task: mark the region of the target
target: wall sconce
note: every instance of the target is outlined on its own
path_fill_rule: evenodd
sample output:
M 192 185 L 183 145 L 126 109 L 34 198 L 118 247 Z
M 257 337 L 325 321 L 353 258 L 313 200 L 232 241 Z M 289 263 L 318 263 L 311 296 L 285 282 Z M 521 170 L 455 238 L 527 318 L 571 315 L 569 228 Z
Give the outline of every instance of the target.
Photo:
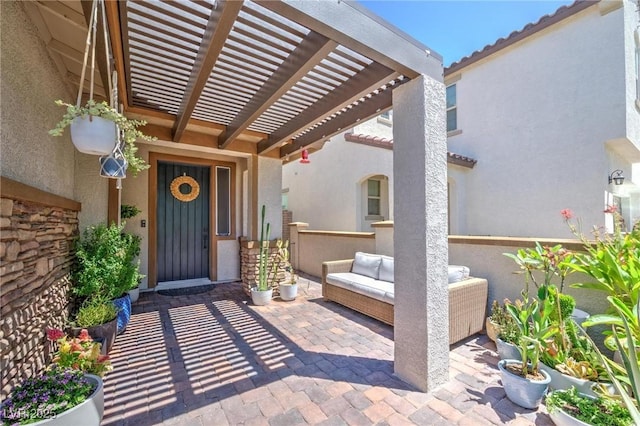
M 306 149 L 304 149 L 301 154 L 301 156 L 300 163 L 305 164 L 311 163 L 308 157 L 308 150 Z
M 614 170 L 608 178 L 609 185 L 613 182 L 617 185 L 622 185 L 624 181 L 625 177 L 624 178 L 622 170 L 618 169 Z

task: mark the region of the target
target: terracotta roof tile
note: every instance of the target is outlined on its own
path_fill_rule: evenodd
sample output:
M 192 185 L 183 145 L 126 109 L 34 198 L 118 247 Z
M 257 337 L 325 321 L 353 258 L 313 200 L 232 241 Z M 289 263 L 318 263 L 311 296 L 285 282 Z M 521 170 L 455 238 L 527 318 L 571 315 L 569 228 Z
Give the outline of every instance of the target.
M 393 139 L 389 139 L 370 135 L 349 133 L 345 133 L 345 140 L 356 143 L 392 150 L 393 148 Z M 454 164 L 470 168 L 473 168 L 478 160 L 450 152 L 447 152 L 447 163 Z
M 546 15 L 539 19 L 537 22 L 528 24 L 520 30 L 514 31 L 507 37 L 498 39 L 495 43 L 486 46 L 481 50 L 473 52 L 470 56 L 464 57 L 458 61 L 453 63 L 443 71 L 445 76 L 455 73 L 465 67 L 532 35 L 539 31 L 565 19 L 593 5 L 597 4 L 600 0 L 576 0 L 574 3 L 561 7 L 552 14 Z

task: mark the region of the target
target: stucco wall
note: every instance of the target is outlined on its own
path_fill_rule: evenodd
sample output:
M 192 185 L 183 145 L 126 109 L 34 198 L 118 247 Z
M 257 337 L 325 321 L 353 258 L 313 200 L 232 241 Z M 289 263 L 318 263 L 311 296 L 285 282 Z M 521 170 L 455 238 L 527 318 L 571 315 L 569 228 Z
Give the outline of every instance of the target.
M 624 73 L 624 53 L 622 35 L 622 8 L 601 16 L 598 7 L 592 7 L 464 69 L 457 83 L 458 126 L 462 133 L 448 138 L 449 150 L 478 159 L 478 163 L 468 176 L 466 193 L 467 233 L 474 235 L 490 235 L 552 237 L 566 237 L 570 235 L 559 215 L 561 209 L 569 207 L 583 218 L 584 223 L 603 224 L 603 193 L 608 189 L 607 176 L 610 171 L 605 141 L 625 135 Z
M 265 223 L 270 223 L 270 240 L 282 237 L 282 216 L 281 199 L 282 177 L 282 162 L 278 159 L 258 157 L 258 212 L 259 216 L 263 204 L 266 208 Z M 260 224 L 258 221 L 258 234 L 260 231 Z
M 68 198 L 74 198 L 74 149 L 67 134 L 58 138 L 50 137 L 47 133 L 60 119 L 64 110 L 53 103 L 57 99 L 70 99 L 72 95 L 67 90 L 41 39 L 37 35 L 36 29 L 25 13 L 23 3 L 12 1 L 1 1 L 0 6 L 0 49 L 2 53 L 2 60 L 0 68 L 0 90 L 2 94 L 0 102 L 0 115 L 1 119 L 0 136 L 1 145 L 0 168 L 2 175 L 37 188 Z
M 294 220 L 308 222 L 313 229 L 326 230 L 360 231 L 361 215 L 361 182 L 372 176 L 381 175 L 388 177 L 389 199 L 389 217 L 384 217 L 385 221 L 393 217 L 393 150 L 344 141 L 344 134 L 333 137 L 321 150 L 310 155 L 310 164 L 302 164 L 297 161 L 290 162 L 282 167 L 282 188 L 288 190 L 288 209 L 292 211 Z M 369 126 L 366 134 L 381 135 L 383 126 L 373 127 Z
M 298 236 L 298 269 L 314 276 L 321 277 L 322 271 L 322 262 L 334 260 L 351 259 L 355 258 L 355 252 L 360 251 L 370 253 L 375 253 L 375 235 L 371 233 L 339 233 L 333 234 L 314 231 L 301 231 Z

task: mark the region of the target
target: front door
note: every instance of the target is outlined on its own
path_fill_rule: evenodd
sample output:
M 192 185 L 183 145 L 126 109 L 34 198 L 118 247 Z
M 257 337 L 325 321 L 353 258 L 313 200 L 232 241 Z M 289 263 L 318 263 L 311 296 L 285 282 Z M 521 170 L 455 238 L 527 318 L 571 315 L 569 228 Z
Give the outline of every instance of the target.
M 157 282 L 182 280 L 209 277 L 209 272 L 210 174 L 210 167 L 164 162 L 158 162 L 157 227 Z

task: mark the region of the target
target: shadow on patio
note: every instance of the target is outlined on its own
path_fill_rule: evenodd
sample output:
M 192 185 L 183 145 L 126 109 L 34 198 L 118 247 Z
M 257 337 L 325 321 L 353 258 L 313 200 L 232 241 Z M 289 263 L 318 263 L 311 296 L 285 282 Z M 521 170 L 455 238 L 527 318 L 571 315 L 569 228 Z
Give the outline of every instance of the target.
M 552 424 L 545 413 L 521 409 L 507 400 L 498 379 L 493 343 L 481 336 L 456 345 L 451 352 L 451 382 L 428 394 L 418 392 L 393 376 L 393 328 L 334 304 L 321 300 L 319 283 L 311 282 L 308 292 L 293 302 L 274 301 L 266 308 L 249 305 L 238 283 L 217 285 L 213 290 L 198 295 L 171 297 L 148 293 L 142 295 L 126 332 L 118 338 L 112 354 L 114 369 L 106 378 L 104 425 L 124 424 L 147 425 L 160 423 L 197 425 L 252 424 L 288 425 L 301 424 L 506 424 Z

